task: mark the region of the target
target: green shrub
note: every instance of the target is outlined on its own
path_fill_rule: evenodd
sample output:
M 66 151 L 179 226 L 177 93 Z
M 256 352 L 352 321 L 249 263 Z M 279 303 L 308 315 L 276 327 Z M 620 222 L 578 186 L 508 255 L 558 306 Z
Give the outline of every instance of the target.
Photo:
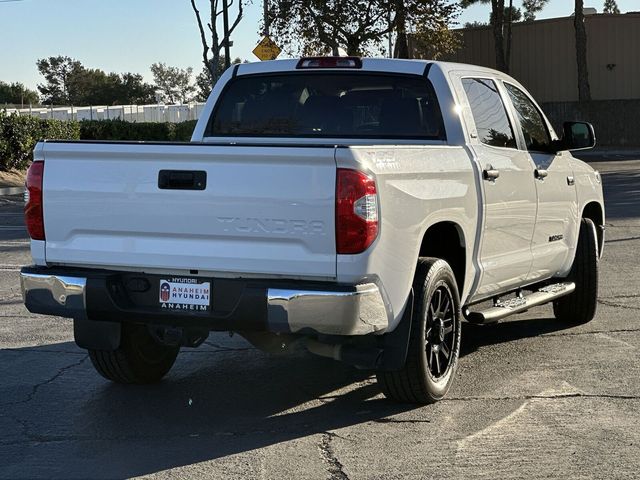
M 197 121 L 189 121 L 176 124 L 174 123 L 164 123 L 128 122 L 120 120 L 105 120 L 99 121 L 96 120 L 92 121 L 84 121 L 80 122 L 80 138 L 83 140 L 117 140 L 144 141 L 189 141 Z
M 175 137 L 173 141 L 190 141 L 194 130 L 197 123 L 197 120 L 193 121 L 187 121 L 175 124 Z
M 36 143 L 42 139 L 56 139 L 71 140 L 80 138 L 80 130 L 78 122 L 42 119 L 28 116 L 20 116 L 14 113 L 9 115 L 4 111 L 0 111 L 0 171 L 6 171 L 12 169 L 25 169 L 32 159 L 32 153 Z
M 153 141 L 189 141 L 197 121 L 189 121 L 176 124 L 172 123 L 137 123 L 118 120 L 92 121 L 65 121 L 40 119 L 28 116 L 8 115 L 0 109 L 0 171 L 6 171 L 12 169 L 25 169 L 32 159 L 32 153 L 36 143 L 42 139 L 73 140 Z

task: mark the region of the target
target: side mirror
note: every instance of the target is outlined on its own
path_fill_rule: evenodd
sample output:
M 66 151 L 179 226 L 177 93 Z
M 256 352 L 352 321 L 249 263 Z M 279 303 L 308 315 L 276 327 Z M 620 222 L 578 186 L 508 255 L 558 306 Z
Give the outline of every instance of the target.
M 563 125 L 563 130 L 564 134 L 562 139 L 559 143 L 559 150 L 583 150 L 595 147 L 596 143 L 595 133 L 592 124 L 585 122 L 565 122 Z

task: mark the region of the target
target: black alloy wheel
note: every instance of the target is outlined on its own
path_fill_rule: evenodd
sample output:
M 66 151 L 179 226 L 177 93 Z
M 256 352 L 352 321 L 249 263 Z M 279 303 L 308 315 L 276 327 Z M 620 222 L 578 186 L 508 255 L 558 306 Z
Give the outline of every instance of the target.
M 451 386 L 457 369 L 461 338 L 461 306 L 456 279 L 448 263 L 441 259 L 424 257 L 418 260 L 413 286 L 414 298 L 407 356 L 404 367 L 396 371 L 380 371 L 376 374 L 378 383 L 386 397 L 400 402 L 424 404 L 433 403 L 443 398 Z
M 425 334 L 425 350 L 430 374 L 434 380 L 438 380 L 447 374 L 451 365 L 452 353 L 455 345 L 456 337 L 456 325 L 454 321 L 455 314 L 454 309 L 454 300 L 451 291 L 446 283 L 442 282 L 442 285 L 438 286 L 431 298 L 427 315 L 427 322 Z

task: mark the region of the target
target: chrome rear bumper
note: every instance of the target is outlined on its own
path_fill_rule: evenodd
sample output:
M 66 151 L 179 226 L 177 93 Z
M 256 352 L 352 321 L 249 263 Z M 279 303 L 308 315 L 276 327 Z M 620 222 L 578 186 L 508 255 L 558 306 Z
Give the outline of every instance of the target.
M 309 331 L 332 335 L 363 335 L 384 330 L 389 326 L 385 306 L 378 288 L 375 284 L 363 284 L 355 286 L 354 290 L 346 292 L 331 291 L 268 289 L 268 322 L 274 331 L 288 331 L 294 333 Z
M 86 278 L 42 274 L 28 273 L 21 272 L 20 276 L 22 292 L 25 305 L 30 312 L 58 316 L 76 318 L 86 318 Z
M 255 286 L 253 281 L 251 289 L 245 289 L 243 295 L 249 295 L 254 302 L 258 295 L 262 300 L 245 309 L 251 311 L 254 316 L 247 324 L 244 313 L 234 317 L 234 312 L 223 316 L 212 313 L 208 316 L 201 317 L 201 324 L 214 330 L 231 329 L 239 331 L 254 329 L 257 322 L 268 331 L 285 333 L 313 333 L 331 335 L 364 335 L 384 331 L 388 326 L 387 312 L 379 289 L 375 284 L 365 284 L 348 287 L 340 286 L 323 289 L 316 284 L 301 289 L 271 288 L 267 281 L 263 281 L 264 285 Z M 127 311 L 108 299 L 110 294 L 103 282 L 96 293 L 96 281 L 92 289 L 92 305 L 87 305 L 87 277 L 63 275 L 57 272 L 46 273 L 47 269 L 38 269 L 36 273 L 25 267 L 20 275 L 24 302 L 29 312 L 79 319 L 88 319 L 87 310 L 94 312 L 91 317 L 98 311 L 110 321 L 137 321 L 162 322 L 164 317 L 178 324 L 184 321 L 194 322 L 194 316 L 159 316 L 155 307 L 140 308 L 136 311 Z M 243 303 L 240 297 L 238 304 Z

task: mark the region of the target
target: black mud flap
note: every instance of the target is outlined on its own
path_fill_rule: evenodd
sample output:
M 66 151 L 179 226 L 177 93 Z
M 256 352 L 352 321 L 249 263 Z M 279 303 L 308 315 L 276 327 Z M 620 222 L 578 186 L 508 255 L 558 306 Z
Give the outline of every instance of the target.
M 121 339 L 121 323 L 115 322 L 96 321 L 83 319 L 74 319 L 74 335 L 76 344 L 81 348 L 92 350 L 114 351 L 120 347 Z
M 403 316 L 397 327 L 391 332 L 383 335 L 381 339 L 382 353 L 378 363 L 377 370 L 382 371 L 396 371 L 402 369 L 406 361 L 412 322 L 412 318 L 414 302 L 414 296 L 413 289 L 411 289 Z

